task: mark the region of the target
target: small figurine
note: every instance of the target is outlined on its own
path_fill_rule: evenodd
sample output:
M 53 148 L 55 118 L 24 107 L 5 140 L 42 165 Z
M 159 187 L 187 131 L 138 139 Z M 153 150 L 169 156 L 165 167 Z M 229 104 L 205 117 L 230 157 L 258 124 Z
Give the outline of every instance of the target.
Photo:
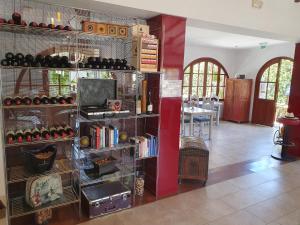
M 49 221 L 52 217 L 52 209 L 43 209 L 45 210 L 41 210 L 35 213 L 35 223 L 39 225 L 45 225 L 49 223 Z

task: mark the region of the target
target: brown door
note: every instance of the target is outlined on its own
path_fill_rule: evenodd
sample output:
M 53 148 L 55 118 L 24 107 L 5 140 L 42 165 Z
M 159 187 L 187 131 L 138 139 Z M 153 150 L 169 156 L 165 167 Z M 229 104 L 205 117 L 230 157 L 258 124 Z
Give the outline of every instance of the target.
M 267 62 L 260 70 L 256 78 L 253 109 L 252 120 L 253 123 L 258 124 L 269 126 L 273 126 L 274 124 L 276 113 L 276 105 L 278 96 L 279 82 L 281 67 L 282 60 L 286 59 L 290 60 L 292 59 L 280 57 L 279 58 L 275 58 Z

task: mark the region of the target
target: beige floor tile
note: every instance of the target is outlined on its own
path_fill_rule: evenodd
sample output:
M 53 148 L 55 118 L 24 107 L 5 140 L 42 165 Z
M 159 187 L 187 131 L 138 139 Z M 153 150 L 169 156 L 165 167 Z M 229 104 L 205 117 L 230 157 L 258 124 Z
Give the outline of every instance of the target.
M 280 218 L 281 219 L 276 220 L 275 224 L 271 224 L 274 225 L 299 225 L 300 223 L 300 210 L 297 210 L 287 215 Z
M 210 223 L 208 224 L 211 225 L 265 225 L 265 223 L 249 213 L 245 211 L 240 211 L 235 213 L 224 217 Z
M 253 187 L 266 182 L 270 180 L 270 179 L 261 174 L 253 173 L 248 175 L 236 178 L 229 180 L 231 183 L 242 189 L 245 189 Z

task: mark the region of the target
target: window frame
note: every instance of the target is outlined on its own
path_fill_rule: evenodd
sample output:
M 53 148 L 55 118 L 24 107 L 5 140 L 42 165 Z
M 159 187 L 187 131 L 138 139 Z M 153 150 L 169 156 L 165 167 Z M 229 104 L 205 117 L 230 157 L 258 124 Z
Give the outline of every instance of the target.
M 221 101 L 223 101 L 225 97 L 226 79 L 229 78 L 227 71 L 223 65 L 217 60 L 213 58 L 206 57 L 202 57 L 195 60 L 190 63 L 185 67 L 183 72 L 182 91 L 182 95 L 183 97 L 184 89 L 188 88 L 188 101 L 192 93 L 193 88 L 197 88 L 197 95 L 201 98 L 204 96 L 208 96 L 207 91 L 209 87 L 210 92 L 210 96 L 213 88 L 216 88 L 216 94 L 218 97 L 220 93 L 220 89 L 223 89 L 223 98 L 220 98 Z M 197 86 L 193 86 L 193 78 L 195 73 L 198 77 L 197 78 Z M 203 76 L 203 81 L 202 85 L 203 86 L 199 85 L 199 76 L 202 74 Z M 214 76 L 217 76 L 217 84 L 213 86 L 213 80 Z M 201 71 L 200 72 L 201 63 L 204 63 L 204 69 L 203 73 L 200 73 Z M 185 84 L 185 76 L 188 75 L 189 77 L 188 85 Z M 198 72 L 194 72 L 194 66 L 198 64 L 198 68 Z M 198 90 L 199 92 L 199 88 L 202 88 L 202 95 L 199 95 Z M 223 84 L 219 83 L 221 82 L 221 76 L 224 76 Z M 211 65 L 211 71 L 208 71 L 209 67 L 209 62 Z M 216 74 L 214 69 L 216 65 L 217 70 Z M 210 80 L 210 84 L 206 83 Z M 189 68 L 189 72 L 185 72 L 188 70 Z M 211 80 L 210 77 L 207 76 L 211 76 Z

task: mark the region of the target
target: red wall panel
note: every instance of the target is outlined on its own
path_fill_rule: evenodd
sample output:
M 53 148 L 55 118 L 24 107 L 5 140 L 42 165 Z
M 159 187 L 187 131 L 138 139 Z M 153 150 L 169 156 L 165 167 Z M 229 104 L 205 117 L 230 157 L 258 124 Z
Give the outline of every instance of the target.
M 296 116 L 300 118 L 300 43 L 296 44 L 296 45 L 294 61 L 294 66 L 291 84 L 290 96 L 289 103 L 289 112 L 293 112 Z M 294 147 L 289 149 L 289 153 L 296 156 L 300 156 L 300 128 L 299 126 L 297 127 L 292 127 L 290 132 L 291 138 L 291 140 L 297 145 Z
M 178 190 L 178 171 L 179 149 L 180 122 L 181 102 L 181 97 L 170 98 L 166 97 L 161 99 L 160 120 L 160 130 L 159 137 L 160 141 L 159 146 L 159 156 L 157 164 L 158 173 L 157 182 L 157 197 L 159 198 L 170 195 L 176 194 Z M 156 35 L 160 41 L 160 52 L 159 59 L 160 71 L 164 72 L 164 79 L 171 80 L 182 80 L 183 75 L 183 71 L 185 40 L 186 20 L 185 18 L 177 17 L 166 15 L 161 15 L 147 20 L 150 27 L 150 33 Z

